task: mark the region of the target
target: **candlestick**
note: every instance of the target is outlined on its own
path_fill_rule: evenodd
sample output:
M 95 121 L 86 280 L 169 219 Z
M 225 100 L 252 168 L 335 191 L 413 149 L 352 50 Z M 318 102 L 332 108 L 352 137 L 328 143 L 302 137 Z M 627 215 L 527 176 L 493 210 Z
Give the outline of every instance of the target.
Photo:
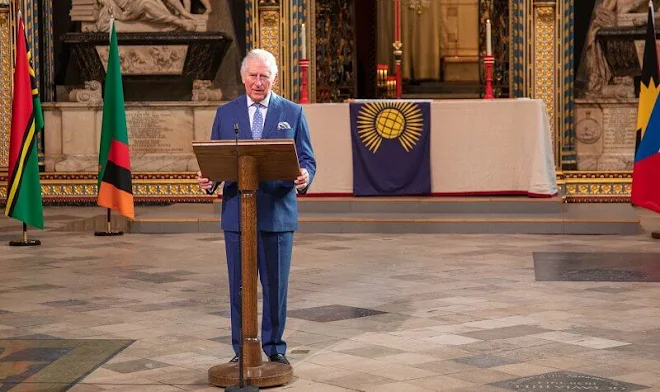
M 395 24 L 395 29 L 394 33 L 395 37 L 395 42 L 393 43 L 394 51 L 395 65 L 396 87 L 396 98 L 399 99 L 401 98 L 402 83 L 401 66 L 402 49 L 401 34 L 401 13 L 400 6 L 401 0 L 394 0 L 395 4 L 394 10 L 395 12 L 394 18 Z
M 301 30 L 301 58 L 303 59 L 307 59 L 306 37 L 306 30 L 305 23 L 302 23 Z
M 491 57 L 492 53 L 491 30 L 491 23 L 490 19 L 486 19 L 486 55 Z
M 402 49 L 402 42 L 398 41 L 393 44 L 394 49 L 395 49 L 393 53 L 395 58 L 395 65 L 396 87 L 396 98 L 399 99 L 401 98 L 402 90 L 402 77 L 401 70 L 402 52 L 401 47 Z
M 310 103 L 308 95 L 308 70 L 310 63 L 307 59 L 300 60 L 301 74 L 301 97 L 299 103 L 304 104 Z
M 401 21 L 400 4 L 400 0 L 395 0 L 395 41 L 400 41 L 401 39 L 400 35 L 401 29 Z
M 486 70 L 486 83 L 484 99 L 494 99 L 492 84 L 492 74 L 495 60 L 493 56 L 489 55 L 484 57 L 484 63 Z

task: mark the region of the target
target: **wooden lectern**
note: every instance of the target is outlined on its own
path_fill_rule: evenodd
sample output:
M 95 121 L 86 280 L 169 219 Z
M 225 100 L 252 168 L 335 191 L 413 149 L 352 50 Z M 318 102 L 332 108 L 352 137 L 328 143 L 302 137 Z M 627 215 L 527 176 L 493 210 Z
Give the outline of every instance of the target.
M 199 142 L 194 140 L 193 147 L 200 169 L 204 176 L 214 181 L 237 181 L 241 199 L 241 230 L 242 310 L 243 366 L 243 378 L 245 385 L 260 387 L 268 387 L 286 384 L 291 380 L 293 372 L 291 366 L 275 362 L 262 362 L 261 345 L 258 337 L 257 304 L 257 247 L 256 194 L 260 181 L 295 180 L 300 174 L 295 144 L 292 139 L 269 139 L 251 140 L 218 140 Z M 237 385 L 239 381 L 239 363 L 226 363 L 209 368 L 209 383 L 215 386 L 224 387 Z

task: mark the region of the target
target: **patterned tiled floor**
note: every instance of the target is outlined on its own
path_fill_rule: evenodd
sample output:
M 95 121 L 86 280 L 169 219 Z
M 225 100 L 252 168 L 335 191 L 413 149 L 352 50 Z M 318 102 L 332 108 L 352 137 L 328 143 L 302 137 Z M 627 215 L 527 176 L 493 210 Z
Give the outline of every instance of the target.
M 535 280 L 534 255 L 590 254 L 601 253 L 607 262 L 643 253 L 644 263 L 660 263 L 660 243 L 645 235 L 633 236 L 447 235 L 355 235 L 299 234 L 296 239 L 290 285 L 290 309 L 286 333 L 295 378 L 290 385 L 272 390 L 301 391 L 494 391 L 521 390 L 660 391 L 660 283 L 627 281 L 584 281 Z M 75 383 L 69 391 L 141 391 L 222 390 L 207 386 L 207 369 L 230 359 L 226 272 L 222 238 L 210 234 L 158 235 L 127 235 L 120 237 L 94 237 L 90 232 L 30 231 L 44 243 L 39 248 L 6 247 L 6 241 L 17 238 L 20 226 L 2 216 L 0 228 L 0 391 L 60 391 Z M 72 209 L 49 209 L 46 213 L 59 216 L 58 225 L 76 217 L 94 216 Z M 660 228 L 657 217 L 645 214 L 644 228 Z

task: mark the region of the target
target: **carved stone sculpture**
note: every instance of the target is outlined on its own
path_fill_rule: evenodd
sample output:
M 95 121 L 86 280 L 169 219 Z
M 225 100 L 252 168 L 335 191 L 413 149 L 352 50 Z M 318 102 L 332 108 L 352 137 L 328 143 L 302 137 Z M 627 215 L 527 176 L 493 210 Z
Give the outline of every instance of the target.
M 577 95 L 591 98 L 620 95 L 620 93 L 614 94 L 607 86 L 612 84 L 614 75 L 605 55 L 602 47 L 597 37 L 599 31 L 608 27 L 624 25 L 623 20 L 629 20 L 631 28 L 644 26 L 646 23 L 648 0 L 598 0 L 594 8 L 592 17 L 584 44 L 584 49 L 576 80 L 583 86 Z M 617 83 L 617 90 L 622 89 L 627 83 Z M 658 1 L 653 1 L 657 5 Z M 660 16 L 656 14 L 656 19 Z
M 101 6 L 97 23 L 97 31 L 108 31 L 110 17 L 114 15 L 115 19 L 125 22 L 134 21 L 141 21 L 161 26 L 168 29 L 194 31 L 195 27 L 192 16 L 182 5 L 178 0 L 101 0 Z M 178 14 L 176 14 L 169 9 L 166 4 L 179 6 L 174 8 Z
M 205 15 L 191 14 L 189 0 L 165 0 L 73 0 L 71 14 L 72 21 L 82 21 L 82 32 L 108 32 L 110 19 L 114 17 L 117 24 L 117 30 L 121 32 L 176 31 L 206 31 L 206 25 L 211 7 L 202 1 L 206 9 Z
M 61 40 L 64 44 L 71 47 L 81 72 L 76 84 L 82 84 L 82 80 L 103 82 L 107 68 L 108 54 L 108 33 L 111 19 L 118 33 L 119 55 L 126 97 L 136 101 L 153 100 L 172 100 L 191 99 L 197 101 L 216 101 L 222 99 L 221 89 L 214 89 L 211 82 L 214 78 L 231 41 L 224 33 L 207 31 L 207 24 L 211 10 L 210 0 L 72 0 L 71 20 L 81 22 L 81 32 L 65 33 Z M 98 99 L 90 86 L 76 89 L 69 94 L 71 101 L 90 102 Z M 201 7 L 194 6 L 193 2 L 199 3 Z
M 212 80 L 194 80 L 193 83 L 192 97 L 192 101 L 220 101 L 222 98 L 222 93 L 221 89 L 212 89 Z
M 164 45 L 142 46 L 122 45 L 119 50 L 121 69 L 123 75 L 180 75 L 183 71 L 187 48 L 187 45 Z M 98 46 L 96 49 L 103 64 L 106 70 L 109 54 L 109 48 L 106 46 Z
M 210 4 L 210 0 L 200 0 L 200 1 L 205 8 L 205 10 L 204 14 L 207 15 L 212 11 L 212 8 Z M 183 4 L 185 9 L 190 12 L 192 3 L 191 0 L 183 0 Z
M 97 81 L 85 81 L 85 89 L 74 89 L 69 92 L 69 98 L 74 102 L 81 102 L 88 103 L 94 105 L 102 103 L 102 92 L 101 83 Z

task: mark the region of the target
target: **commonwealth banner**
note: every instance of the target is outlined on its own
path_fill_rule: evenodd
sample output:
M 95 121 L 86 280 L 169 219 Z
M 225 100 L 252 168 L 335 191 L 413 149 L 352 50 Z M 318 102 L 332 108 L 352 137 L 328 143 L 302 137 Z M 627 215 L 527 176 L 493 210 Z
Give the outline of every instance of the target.
M 428 101 L 376 100 L 354 102 L 350 103 L 350 109 L 353 169 L 353 193 L 357 196 L 397 195 L 422 195 L 431 193 L 430 156 L 430 105 Z

